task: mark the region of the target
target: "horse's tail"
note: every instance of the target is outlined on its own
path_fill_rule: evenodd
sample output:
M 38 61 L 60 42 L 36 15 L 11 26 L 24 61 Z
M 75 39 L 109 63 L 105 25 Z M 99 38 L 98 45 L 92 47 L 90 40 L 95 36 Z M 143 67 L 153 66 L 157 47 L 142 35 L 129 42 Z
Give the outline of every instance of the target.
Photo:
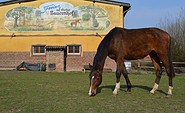
M 168 52 L 168 56 L 170 69 L 170 75 L 173 77 L 175 77 L 174 67 L 172 61 L 172 57 L 171 44 L 172 38 L 170 36 L 170 42 Z

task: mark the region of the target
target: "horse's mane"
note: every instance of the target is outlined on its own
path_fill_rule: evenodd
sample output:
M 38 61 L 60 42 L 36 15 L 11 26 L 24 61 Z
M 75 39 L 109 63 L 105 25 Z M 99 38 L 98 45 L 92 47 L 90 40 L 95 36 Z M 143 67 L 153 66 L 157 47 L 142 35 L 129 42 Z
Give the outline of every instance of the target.
M 109 45 L 111 40 L 113 36 L 113 34 L 116 28 L 115 28 L 111 30 L 105 37 L 101 42 L 98 47 L 97 52 L 94 58 L 93 65 L 93 69 L 96 70 L 101 66 L 103 68 L 105 61 L 105 60 L 108 55 L 108 48 L 109 50 L 108 46 L 109 48 L 108 44 Z

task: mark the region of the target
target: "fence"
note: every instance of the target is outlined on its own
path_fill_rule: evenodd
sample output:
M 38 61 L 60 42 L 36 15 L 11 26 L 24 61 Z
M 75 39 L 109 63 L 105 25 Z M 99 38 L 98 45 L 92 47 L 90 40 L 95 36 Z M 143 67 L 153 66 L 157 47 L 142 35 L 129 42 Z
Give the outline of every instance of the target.
M 134 60 L 132 61 L 126 61 L 125 65 L 126 65 L 128 71 L 130 71 L 132 69 L 139 70 L 150 71 L 154 71 L 154 67 L 151 61 L 147 60 Z M 23 62 L 22 60 L 0 60 L 0 70 L 12 70 L 16 69 L 17 66 Z M 185 73 L 185 62 L 173 62 L 175 73 Z M 39 63 L 43 63 L 43 61 L 41 60 L 28 60 L 25 62 Z M 164 70 L 164 67 L 163 68 Z
M 132 63 L 132 69 L 142 70 L 149 71 L 154 71 L 154 67 L 152 62 L 151 61 L 143 60 L 137 60 L 135 61 L 131 61 Z M 173 62 L 173 66 L 174 66 L 175 73 L 185 73 L 185 62 Z M 162 65 L 163 70 L 164 68 L 164 66 Z

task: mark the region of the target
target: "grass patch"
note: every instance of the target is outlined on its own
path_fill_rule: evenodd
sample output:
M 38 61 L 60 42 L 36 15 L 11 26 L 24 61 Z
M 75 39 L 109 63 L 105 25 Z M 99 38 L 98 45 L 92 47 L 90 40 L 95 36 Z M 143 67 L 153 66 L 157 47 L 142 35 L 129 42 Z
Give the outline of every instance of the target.
M 175 76 L 174 83 L 173 98 L 165 98 L 165 94 L 168 89 L 168 80 L 167 76 L 163 75 L 161 82 L 159 86 L 159 90 L 153 95 L 149 95 L 149 91 L 152 87 L 154 83 L 155 78 L 155 74 L 132 73 L 129 75 L 131 82 L 133 86 L 131 94 L 126 94 L 125 91 L 126 90 L 125 81 L 122 76 L 121 83 L 121 90 L 117 96 L 113 96 L 112 93 L 115 83 L 115 77 L 114 73 L 105 73 L 103 76 L 103 81 L 101 85 L 98 90 L 100 92 L 94 97 L 88 97 L 89 84 L 88 73 L 49 73 L 45 72 L 17 71 L 0 71 L 0 112 L 5 113 L 27 113 L 31 112 L 38 113 L 45 113 L 49 112 L 62 113 L 67 113 L 65 112 L 74 113 L 78 112 L 81 113 L 122 113 L 120 112 L 131 113 L 138 112 L 151 113 L 155 112 L 158 113 L 162 113 L 166 112 L 171 113 L 175 112 L 178 113 L 183 113 L 185 110 L 185 89 L 184 85 L 185 81 L 185 76 Z
M 52 29 L 48 27 L 39 26 L 41 27 L 37 26 L 18 26 L 20 27 L 12 28 L 11 27 L 10 31 L 51 31 Z
M 81 27 L 72 27 L 71 30 L 103 30 L 107 28 L 101 26 L 99 27 L 91 27 L 87 28 Z

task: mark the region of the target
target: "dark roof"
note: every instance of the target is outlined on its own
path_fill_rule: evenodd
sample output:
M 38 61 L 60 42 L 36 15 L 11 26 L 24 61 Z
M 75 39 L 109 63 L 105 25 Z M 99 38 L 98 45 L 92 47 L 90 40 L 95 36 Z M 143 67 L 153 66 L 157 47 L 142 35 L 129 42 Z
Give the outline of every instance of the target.
M 37 0 L 7 0 L 3 2 L 0 2 L 0 6 L 3 6 L 17 3 L 28 2 L 35 1 Z
M 87 0 L 85 1 L 90 1 L 94 3 L 98 2 L 96 3 L 102 3 L 107 4 L 116 5 L 122 7 L 123 7 L 123 11 L 124 15 L 125 16 L 128 11 L 131 7 L 130 3 L 122 2 L 120 2 L 112 0 Z

